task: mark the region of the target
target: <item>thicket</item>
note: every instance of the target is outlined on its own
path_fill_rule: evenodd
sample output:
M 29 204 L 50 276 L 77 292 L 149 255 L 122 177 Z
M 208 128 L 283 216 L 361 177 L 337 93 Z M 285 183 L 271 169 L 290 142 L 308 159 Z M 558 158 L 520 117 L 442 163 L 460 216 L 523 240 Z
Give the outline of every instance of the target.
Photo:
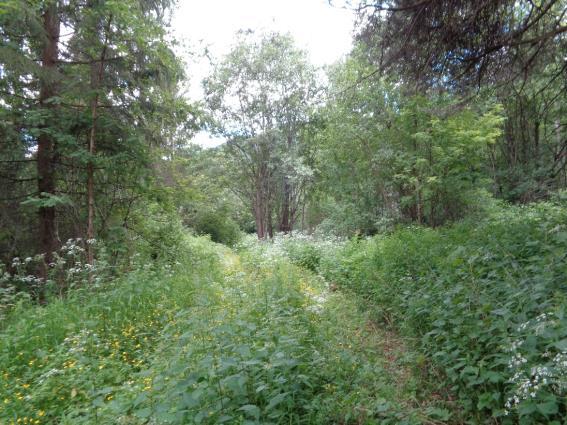
M 437 230 L 414 226 L 400 228 L 388 234 L 368 239 L 353 239 L 342 248 L 327 252 L 320 260 L 319 272 L 327 279 L 345 289 L 364 295 L 383 321 L 415 340 L 416 346 L 426 355 L 431 367 L 444 373 L 444 385 L 458 397 L 458 408 L 466 411 L 465 417 L 483 424 L 491 417 L 507 424 L 561 423 L 566 414 L 565 394 L 567 382 L 567 314 L 566 308 L 567 274 L 567 210 L 564 196 L 556 201 L 516 207 L 496 207 L 483 219 L 471 219 Z

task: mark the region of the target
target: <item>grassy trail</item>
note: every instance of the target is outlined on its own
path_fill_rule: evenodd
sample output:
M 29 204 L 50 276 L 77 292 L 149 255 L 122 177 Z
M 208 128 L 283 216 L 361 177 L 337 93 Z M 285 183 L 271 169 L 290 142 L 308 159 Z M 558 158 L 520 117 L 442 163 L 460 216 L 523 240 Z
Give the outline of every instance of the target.
M 322 341 L 326 363 L 324 369 L 324 383 L 316 397 L 320 401 L 324 414 L 317 419 L 313 418 L 314 423 L 393 424 L 446 424 L 451 415 L 449 410 L 439 407 L 447 404 L 447 395 L 442 396 L 434 389 L 425 373 L 427 366 L 422 356 L 411 351 L 405 341 L 385 325 L 378 323 L 371 313 L 371 308 L 360 300 L 356 295 L 330 289 L 328 283 L 304 268 L 300 268 L 301 279 L 299 287 L 306 300 L 304 307 L 318 340 Z M 239 257 L 228 251 L 223 255 L 230 274 L 236 270 L 244 272 Z
M 448 412 L 434 407 L 415 367 L 420 361 L 396 336 L 378 327 L 354 296 L 330 291 L 319 277 L 280 258 L 265 261 L 252 252 L 237 254 L 227 248 L 209 245 L 201 263 L 186 264 L 175 270 L 134 273 L 100 292 L 77 294 L 44 307 L 23 306 L 12 315 L 0 332 L 0 424 L 189 424 L 193 423 L 270 424 L 442 424 Z

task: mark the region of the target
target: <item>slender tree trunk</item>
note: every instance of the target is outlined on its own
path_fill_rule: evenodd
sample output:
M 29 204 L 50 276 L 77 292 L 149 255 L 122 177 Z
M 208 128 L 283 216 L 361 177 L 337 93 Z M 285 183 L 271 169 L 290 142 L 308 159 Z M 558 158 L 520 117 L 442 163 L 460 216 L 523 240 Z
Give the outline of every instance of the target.
M 279 227 L 279 231 L 283 232 L 287 234 L 291 231 L 290 218 L 291 188 L 287 177 L 284 177 L 283 192 L 282 210 L 280 223 Z
M 88 208 L 87 221 L 87 241 L 92 241 L 95 237 L 94 221 L 95 217 L 95 202 L 94 179 L 94 163 L 93 159 L 96 154 L 96 126 L 99 95 L 98 90 L 102 80 L 104 69 L 104 64 L 109 40 L 110 26 L 113 18 L 111 14 L 105 29 L 105 39 L 99 60 L 100 61 L 91 63 L 91 90 L 95 93 L 91 102 L 91 117 L 92 121 L 88 144 L 89 160 L 87 166 L 87 204 Z M 94 249 L 92 243 L 87 243 L 87 261 L 89 265 L 94 265 Z
M 263 219 L 263 215 L 257 208 L 255 211 L 255 215 L 256 231 L 258 239 L 261 240 L 265 239 L 265 228 Z
M 87 230 L 86 234 L 87 244 L 87 261 L 91 266 L 94 262 L 94 255 L 93 244 L 90 242 L 95 238 L 94 221 L 95 212 L 94 177 L 94 164 L 92 159 L 96 153 L 95 149 L 97 108 L 98 100 L 98 95 L 95 95 L 95 99 L 91 102 L 91 113 L 92 125 L 89 137 L 88 150 L 90 158 L 87 167 L 87 205 L 88 209 L 87 220 Z
M 423 223 L 422 212 L 422 200 L 421 191 L 419 187 L 417 189 L 417 206 L 416 204 L 417 212 L 417 220 L 419 224 L 422 224 Z
M 274 235 L 273 223 L 272 218 L 272 210 L 271 206 L 268 205 L 268 207 L 266 211 L 267 229 L 267 237 L 268 235 L 270 239 L 273 239 Z
M 261 181 L 260 184 L 257 184 L 255 197 L 254 204 L 253 208 L 254 212 L 256 227 L 256 232 L 259 240 L 265 239 L 266 235 L 265 217 L 263 201 L 262 188 Z
M 291 196 L 292 189 L 291 184 L 287 175 L 284 175 L 283 180 L 283 196 L 281 212 L 281 219 L 279 225 L 279 231 L 286 233 L 290 233 L 293 225 L 291 215 L 291 205 L 292 201 Z M 288 152 L 291 153 L 293 140 L 291 134 L 288 134 L 287 140 L 287 144 Z
M 60 22 L 56 0 L 48 3 L 43 19 L 43 25 L 46 38 L 41 57 L 41 68 L 39 102 L 40 106 L 46 113 L 46 120 L 50 120 L 50 112 L 56 108 L 56 104 L 49 101 L 57 95 L 56 71 L 58 56 L 58 43 L 60 32 Z M 43 129 L 38 139 L 37 156 L 38 190 L 41 198 L 55 194 L 55 181 L 53 161 L 55 153 L 55 143 L 53 135 Z M 47 270 L 53 258 L 53 253 L 57 247 L 56 220 L 55 206 L 41 206 L 39 210 L 39 252 L 44 254 L 44 260 L 40 267 L 39 276 L 45 281 L 47 277 Z M 43 296 L 40 292 L 40 301 L 43 301 Z

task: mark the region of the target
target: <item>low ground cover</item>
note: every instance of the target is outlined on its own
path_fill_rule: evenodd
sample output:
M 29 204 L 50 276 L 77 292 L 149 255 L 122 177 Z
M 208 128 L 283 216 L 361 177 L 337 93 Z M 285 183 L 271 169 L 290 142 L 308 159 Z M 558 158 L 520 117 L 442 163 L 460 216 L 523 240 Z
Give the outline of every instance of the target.
M 1 330 L 0 422 L 8 424 L 84 423 L 163 424 L 209 423 L 261 424 L 296 423 L 323 424 L 332 423 L 405 424 L 434 423 L 448 415 L 437 400 L 428 400 L 414 373 L 412 353 L 399 344 L 385 345 L 385 334 L 355 297 L 331 291 L 323 279 L 305 267 L 292 264 L 278 245 L 251 243 L 237 254 L 229 249 L 201 238 L 190 238 L 193 255 L 188 263 L 137 270 L 104 285 L 97 290 L 76 288 L 63 299 L 52 299 L 47 306 L 20 305 L 11 311 Z

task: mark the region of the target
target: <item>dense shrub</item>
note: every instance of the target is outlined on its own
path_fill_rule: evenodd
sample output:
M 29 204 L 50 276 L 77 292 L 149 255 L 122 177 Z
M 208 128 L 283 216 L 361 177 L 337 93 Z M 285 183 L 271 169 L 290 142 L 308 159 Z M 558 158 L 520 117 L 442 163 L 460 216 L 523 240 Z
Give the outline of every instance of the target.
M 209 210 L 207 210 L 197 213 L 191 225 L 198 234 L 203 235 L 207 234 L 210 235 L 212 241 L 224 244 L 228 246 L 234 246 L 239 240 L 241 236 L 241 232 L 238 224 L 225 214 Z
M 491 416 L 505 423 L 558 423 L 566 417 L 567 359 L 567 209 L 564 202 L 501 209 L 480 222 L 462 222 L 451 227 L 435 230 L 416 227 L 399 229 L 390 235 L 349 243 L 341 250 L 322 259 L 320 270 L 329 280 L 363 294 L 377 306 L 385 319 L 416 340 L 419 347 L 433 364 L 445 373 L 447 383 L 459 397 L 461 407 L 467 410 L 470 417 L 481 423 Z
M 207 238 L 191 238 L 184 236 L 179 259 L 184 260 L 184 264 L 156 264 L 138 263 L 136 269 L 113 280 L 106 280 L 96 284 L 73 287 L 63 298 L 51 297 L 46 307 L 22 302 L 15 305 L 4 320 L 0 322 L 0 423 L 64 423 L 102 423 L 90 419 L 104 404 L 112 400 L 115 386 L 129 380 L 142 369 L 147 367 L 160 331 L 177 309 L 193 304 L 196 287 L 208 292 L 210 282 L 219 280 L 221 268 L 218 255 Z M 68 248 L 77 251 L 77 244 L 67 243 Z M 117 423 L 111 420 L 103 423 Z
M 132 256 L 136 255 L 146 261 L 158 263 L 164 261 L 169 262 L 176 259 L 183 250 L 183 245 L 185 241 L 186 231 L 179 218 L 172 209 L 171 205 L 155 203 L 146 204 L 144 209 L 137 209 L 134 213 L 132 218 L 128 230 L 130 234 L 125 239 L 116 241 L 113 246 L 118 254 L 128 254 Z

